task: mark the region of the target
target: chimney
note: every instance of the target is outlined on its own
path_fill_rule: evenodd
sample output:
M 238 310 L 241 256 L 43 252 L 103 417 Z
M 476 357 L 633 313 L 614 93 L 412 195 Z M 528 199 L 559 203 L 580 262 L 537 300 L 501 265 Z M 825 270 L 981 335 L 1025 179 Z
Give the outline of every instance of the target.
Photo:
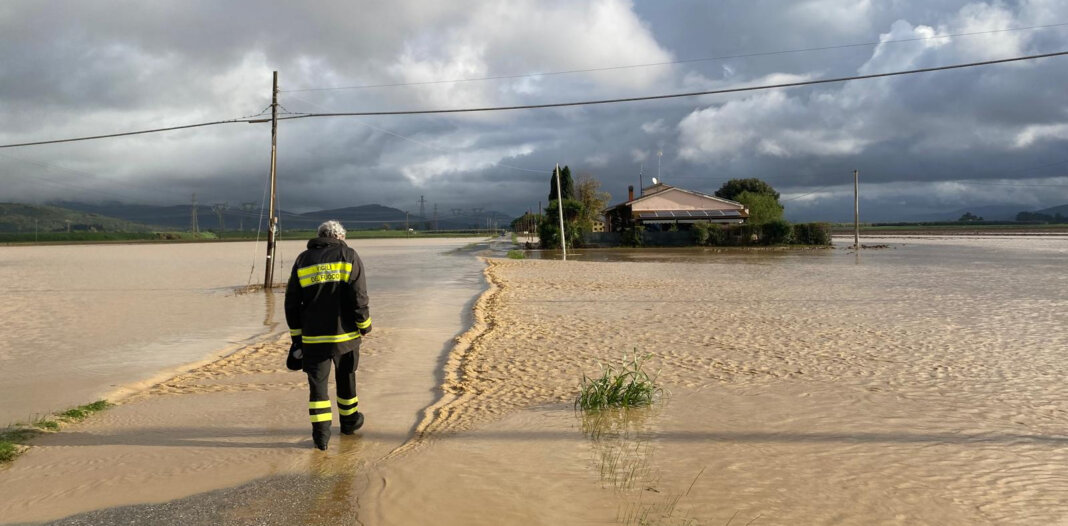
M 629 184 L 628 189 L 628 202 L 634 200 L 634 186 Z

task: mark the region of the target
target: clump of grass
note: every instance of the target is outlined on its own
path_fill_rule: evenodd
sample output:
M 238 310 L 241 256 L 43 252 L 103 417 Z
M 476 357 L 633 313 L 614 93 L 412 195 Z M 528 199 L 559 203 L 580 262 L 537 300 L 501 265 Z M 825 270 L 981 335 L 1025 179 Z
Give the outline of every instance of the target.
M 60 417 L 68 421 L 79 421 L 86 418 L 93 413 L 101 411 L 111 406 L 111 404 L 105 400 L 101 400 L 70 409 L 59 414 Z
M 34 427 L 44 430 L 54 431 L 59 429 L 59 423 L 53 420 L 39 420 L 33 423 Z
M 630 407 L 650 405 L 662 390 L 655 382 L 658 373 L 651 376 L 644 370 L 644 362 L 652 355 L 646 354 L 639 357 L 636 353 L 629 361 L 625 355 L 622 364 L 618 369 L 610 365 L 605 367 L 600 378 L 589 378 L 584 373 L 580 388 L 580 394 L 574 406 L 586 410 L 594 410 L 609 407 Z
M 17 457 L 20 452 L 18 446 L 14 443 L 6 440 L 0 439 L 0 462 L 7 462 Z
M 40 433 L 40 431 L 32 428 L 10 428 L 0 432 L 0 463 L 11 461 L 19 455 L 25 448 L 24 443 L 34 436 Z
M 105 400 L 100 400 L 95 402 L 79 406 L 51 416 L 39 419 L 30 424 L 22 423 L 13 425 L 5 429 L 0 429 L 0 463 L 8 462 L 15 459 L 27 448 L 27 444 L 32 438 L 45 432 L 58 431 L 63 423 L 69 423 L 83 420 L 92 414 L 109 408 L 113 405 Z
M 511 259 L 525 259 L 525 253 L 521 250 L 508 250 L 507 257 Z

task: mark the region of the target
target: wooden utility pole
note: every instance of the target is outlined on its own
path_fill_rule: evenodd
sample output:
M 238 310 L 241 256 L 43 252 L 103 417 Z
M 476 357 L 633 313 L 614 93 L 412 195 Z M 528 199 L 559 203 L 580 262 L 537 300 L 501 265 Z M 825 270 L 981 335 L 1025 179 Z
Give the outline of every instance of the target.
M 562 251 L 562 258 L 565 262 L 567 255 L 566 248 L 566 238 L 564 228 L 564 224 L 562 203 L 563 199 L 560 178 L 561 178 L 559 165 L 557 162 L 555 171 L 558 202 L 558 207 L 560 230 L 561 245 Z
M 855 249 L 860 250 L 859 235 L 859 170 L 854 170 L 854 215 L 855 238 L 854 243 Z
M 271 140 L 270 175 L 270 190 L 268 224 L 267 245 L 264 285 L 265 291 L 270 291 L 273 285 L 273 278 L 276 232 L 277 228 L 276 193 L 276 160 L 277 144 L 278 72 L 274 70 L 273 75 L 272 97 Z

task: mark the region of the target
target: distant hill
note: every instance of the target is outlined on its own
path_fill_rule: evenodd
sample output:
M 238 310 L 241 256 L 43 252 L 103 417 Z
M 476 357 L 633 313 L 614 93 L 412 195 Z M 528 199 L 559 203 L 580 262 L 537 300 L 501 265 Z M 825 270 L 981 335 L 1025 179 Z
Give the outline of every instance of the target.
M 934 222 L 955 221 L 959 220 L 965 213 L 970 213 L 976 216 L 982 217 L 985 221 L 1011 221 L 1015 220 L 1016 214 L 1021 211 L 1019 205 L 988 205 L 982 206 L 966 207 L 947 212 L 926 214 L 910 217 L 906 221 L 930 221 Z
M 188 204 L 166 206 L 134 204 L 129 204 L 118 202 L 89 203 L 69 201 L 56 201 L 49 204 L 73 210 L 110 216 L 148 225 L 155 225 L 158 229 L 183 231 L 190 230 L 192 222 L 192 206 Z M 258 209 L 243 210 L 239 208 L 229 208 L 221 212 L 224 230 L 254 230 L 261 217 Z M 219 219 L 217 214 L 213 212 L 210 205 L 197 205 L 197 220 L 200 230 L 215 230 L 219 228 Z M 262 219 L 262 228 L 265 228 L 266 220 Z M 267 216 L 265 211 L 262 215 Z
M 0 232 L 66 232 L 68 228 L 72 231 L 123 231 L 136 232 L 153 230 L 150 226 L 126 219 L 106 216 L 97 213 L 75 210 L 56 206 L 12 203 L 0 203 Z
M 314 223 L 310 228 L 314 228 L 321 222 L 332 219 L 340 221 L 349 229 L 378 229 L 388 224 L 392 228 L 403 227 L 407 218 L 411 222 L 416 222 L 417 216 L 406 217 L 405 211 L 376 204 L 358 206 L 317 211 L 300 214 L 300 218 Z M 296 218 L 287 218 L 283 217 L 283 221 L 292 221 Z
M 391 228 L 404 228 L 405 224 L 410 228 L 421 230 L 437 229 L 442 230 L 472 229 L 494 227 L 505 227 L 511 222 L 511 217 L 497 211 L 484 211 L 476 212 L 468 211 L 439 215 L 435 226 L 433 217 L 424 217 L 397 209 L 373 204 L 345 208 L 325 210 L 300 214 L 304 218 L 313 219 L 316 226 L 323 221 L 331 219 L 340 220 L 348 229 L 378 229 L 387 226 Z
M 1032 212 L 1043 214 L 1050 215 L 1062 214 L 1060 215 L 1064 216 L 1068 216 L 1068 204 L 1065 204 L 1035 211 Z
M 409 227 L 419 230 L 434 229 L 433 218 L 426 218 L 397 209 L 376 204 L 357 206 L 300 213 L 279 210 L 279 223 L 282 230 L 312 230 L 325 220 L 338 219 L 350 230 L 390 228 L 395 229 Z M 56 207 L 84 213 L 111 217 L 144 225 L 153 225 L 157 229 L 163 229 L 185 231 L 191 228 L 193 211 L 190 204 L 166 206 L 106 202 L 98 204 L 68 201 L 57 201 L 50 204 Z M 258 223 L 261 230 L 265 230 L 267 212 L 258 208 L 230 208 L 215 210 L 209 205 L 197 205 L 197 222 L 200 230 L 255 230 Z M 512 217 L 495 211 L 481 211 L 477 213 L 468 211 L 455 214 L 438 214 L 437 229 L 446 230 L 485 228 L 489 225 L 507 226 Z

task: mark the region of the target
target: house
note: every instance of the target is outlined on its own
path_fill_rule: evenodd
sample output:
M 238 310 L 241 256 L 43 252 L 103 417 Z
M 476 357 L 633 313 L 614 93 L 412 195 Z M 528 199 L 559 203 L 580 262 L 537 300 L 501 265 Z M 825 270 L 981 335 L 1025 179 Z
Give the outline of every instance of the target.
M 620 232 L 635 225 L 642 226 L 651 231 L 667 230 L 674 226 L 678 229 L 684 230 L 694 223 L 702 222 L 715 223 L 744 223 L 749 215 L 748 209 L 741 203 L 657 182 L 653 185 L 642 189 L 641 196 L 635 197 L 633 185 L 629 187 L 628 200 L 603 211 L 607 232 Z

